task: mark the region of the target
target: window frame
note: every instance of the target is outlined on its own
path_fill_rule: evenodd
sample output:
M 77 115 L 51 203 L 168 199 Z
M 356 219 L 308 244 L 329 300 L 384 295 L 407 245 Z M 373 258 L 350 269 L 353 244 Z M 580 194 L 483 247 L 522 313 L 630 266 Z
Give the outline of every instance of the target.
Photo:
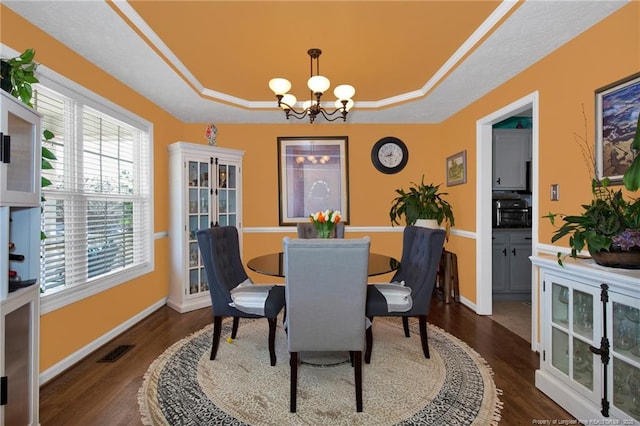
M 83 105 L 138 129 L 147 134 L 148 138 L 148 169 L 151 177 L 148 184 L 149 200 L 148 217 L 145 218 L 145 229 L 142 233 L 144 238 L 148 239 L 146 244 L 149 249 L 144 262 L 91 280 L 87 282 L 69 287 L 55 288 L 41 294 L 40 302 L 42 315 L 54 311 L 140 277 L 151 272 L 155 269 L 155 240 L 153 215 L 154 207 L 154 179 L 153 124 L 109 100 L 41 65 L 38 69 L 38 76 L 40 83 L 33 85 L 36 89 L 40 86 L 52 90 L 70 98 Z

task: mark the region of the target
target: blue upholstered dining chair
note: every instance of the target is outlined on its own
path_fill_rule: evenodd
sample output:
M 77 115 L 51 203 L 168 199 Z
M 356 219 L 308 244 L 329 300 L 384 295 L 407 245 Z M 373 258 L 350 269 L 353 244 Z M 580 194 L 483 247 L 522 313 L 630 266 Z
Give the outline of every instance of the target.
M 408 317 L 418 317 L 421 342 L 425 358 L 430 358 L 429 353 L 427 331 L 427 317 L 429 310 L 437 273 L 445 239 L 445 231 L 440 229 L 434 229 L 412 226 L 408 226 L 404 228 L 403 236 L 402 255 L 399 268 L 395 273 L 391 281 L 391 285 L 369 285 L 367 289 L 366 316 L 373 322 L 375 316 L 397 316 L 402 317 L 404 332 L 406 337 L 410 337 Z M 410 289 L 410 296 L 409 303 L 404 308 L 398 307 L 394 309 L 390 299 L 385 295 L 387 288 L 393 288 L 394 285 Z M 368 327 L 366 335 L 367 346 L 365 354 L 365 362 L 370 364 L 373 342 L 373 327 Z
M 346 351 L 350 353 L 355 376 L 356 408 L 357 412 L 362 412 L 362 355 L 365 345 L 365 329 L 366 325 L 365 308 L 370 239 L 366 237 L 357 239 L 293 239 L 286 236 L 283 241 L 285 269 L 285 285 L 288 345 L 291 372 L 290 387 L 290 412 L 296 412 L 296 404 L 298 360 L 298 352 Z
M 239 248 L 238 230 L 233 226 L 222 226 L 199 230 L 196 234 L 209 286 L 214 320 L 214 329 L 210 359 L 214 360 L 218 350 L 223 317 L 233 317 L 232 338 L 236 338 L 238 328 L 239 318 L 267 318 L 269 325 L 269 331 L 268 342 L 271 366 L 276 365 L 275 342 L 277 316 L 285 305 L 284 292 L 284 286 L 262 285 L 252 283 L 247 275 L 242 263 Z
M 306 223 L 297 223 L 297 232 L 298 238 L 304 239 L 317 238 L 317 229 L 313 223 L 308 222 Z M 332 234 L 333 238 L 344 238 L 345 232 L 345 227 L 344 222 L 338 222 L 334 227 Z

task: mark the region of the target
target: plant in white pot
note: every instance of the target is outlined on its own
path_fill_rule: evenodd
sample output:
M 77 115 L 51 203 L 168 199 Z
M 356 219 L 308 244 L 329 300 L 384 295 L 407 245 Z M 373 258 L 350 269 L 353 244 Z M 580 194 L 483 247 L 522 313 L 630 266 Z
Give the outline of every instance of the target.
M 455 220 L 451 205 L 442 197 L 449 193 L 439 191 L 440 185 L 424 184 L 424 174 L 420 184 L 411 181 L 412 186 L 406 191 L 402 188 L 396 189 L 397 197 L 392 200 L 392 205 L 389 214 L 392 225 L 401 225 L 400 220 L 403 216 L 407 225 L 415 225 L 420 220 L 432 220 L 436 226 L 444 226 L 448 238 L 450 227 L 455 225 Z

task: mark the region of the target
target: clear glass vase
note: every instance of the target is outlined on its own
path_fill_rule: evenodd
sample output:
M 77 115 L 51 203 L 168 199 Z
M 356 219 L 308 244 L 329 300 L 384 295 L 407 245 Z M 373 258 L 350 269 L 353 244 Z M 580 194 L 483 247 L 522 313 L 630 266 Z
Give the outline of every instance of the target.
M 317 233 L 317 237 L 320 238 L 331 238 L 331 232 L 332 230 L 328 223 L 317 223 L 316 225 Z

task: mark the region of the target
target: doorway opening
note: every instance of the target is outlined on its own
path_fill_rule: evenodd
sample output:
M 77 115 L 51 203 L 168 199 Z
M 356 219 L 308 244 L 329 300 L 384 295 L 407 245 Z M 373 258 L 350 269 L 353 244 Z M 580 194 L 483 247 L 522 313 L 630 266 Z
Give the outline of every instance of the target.
M 477 233 L 476 246 L 477 258 L 476 263 L 477 279 L 476 292 L 477 290 L 476 313 L 483 315 L 493 315 L 493 310 L 493 243 L 493 135 L 493 126 L 511 117 L 527 114 L 531 116 L 531 176 L 530 181 L 531 229 L 529 249 L 534 253 L 537 244 L 538 214 L 538 93 L 534 92 L 477 121 L 476 126 L 477 174 L 477 199 L 476 224 Z M 531 346 L 533 350 L 537 350 L 538 295 L 536 274 L 532 271 L 530 292 L 531 304 Z

